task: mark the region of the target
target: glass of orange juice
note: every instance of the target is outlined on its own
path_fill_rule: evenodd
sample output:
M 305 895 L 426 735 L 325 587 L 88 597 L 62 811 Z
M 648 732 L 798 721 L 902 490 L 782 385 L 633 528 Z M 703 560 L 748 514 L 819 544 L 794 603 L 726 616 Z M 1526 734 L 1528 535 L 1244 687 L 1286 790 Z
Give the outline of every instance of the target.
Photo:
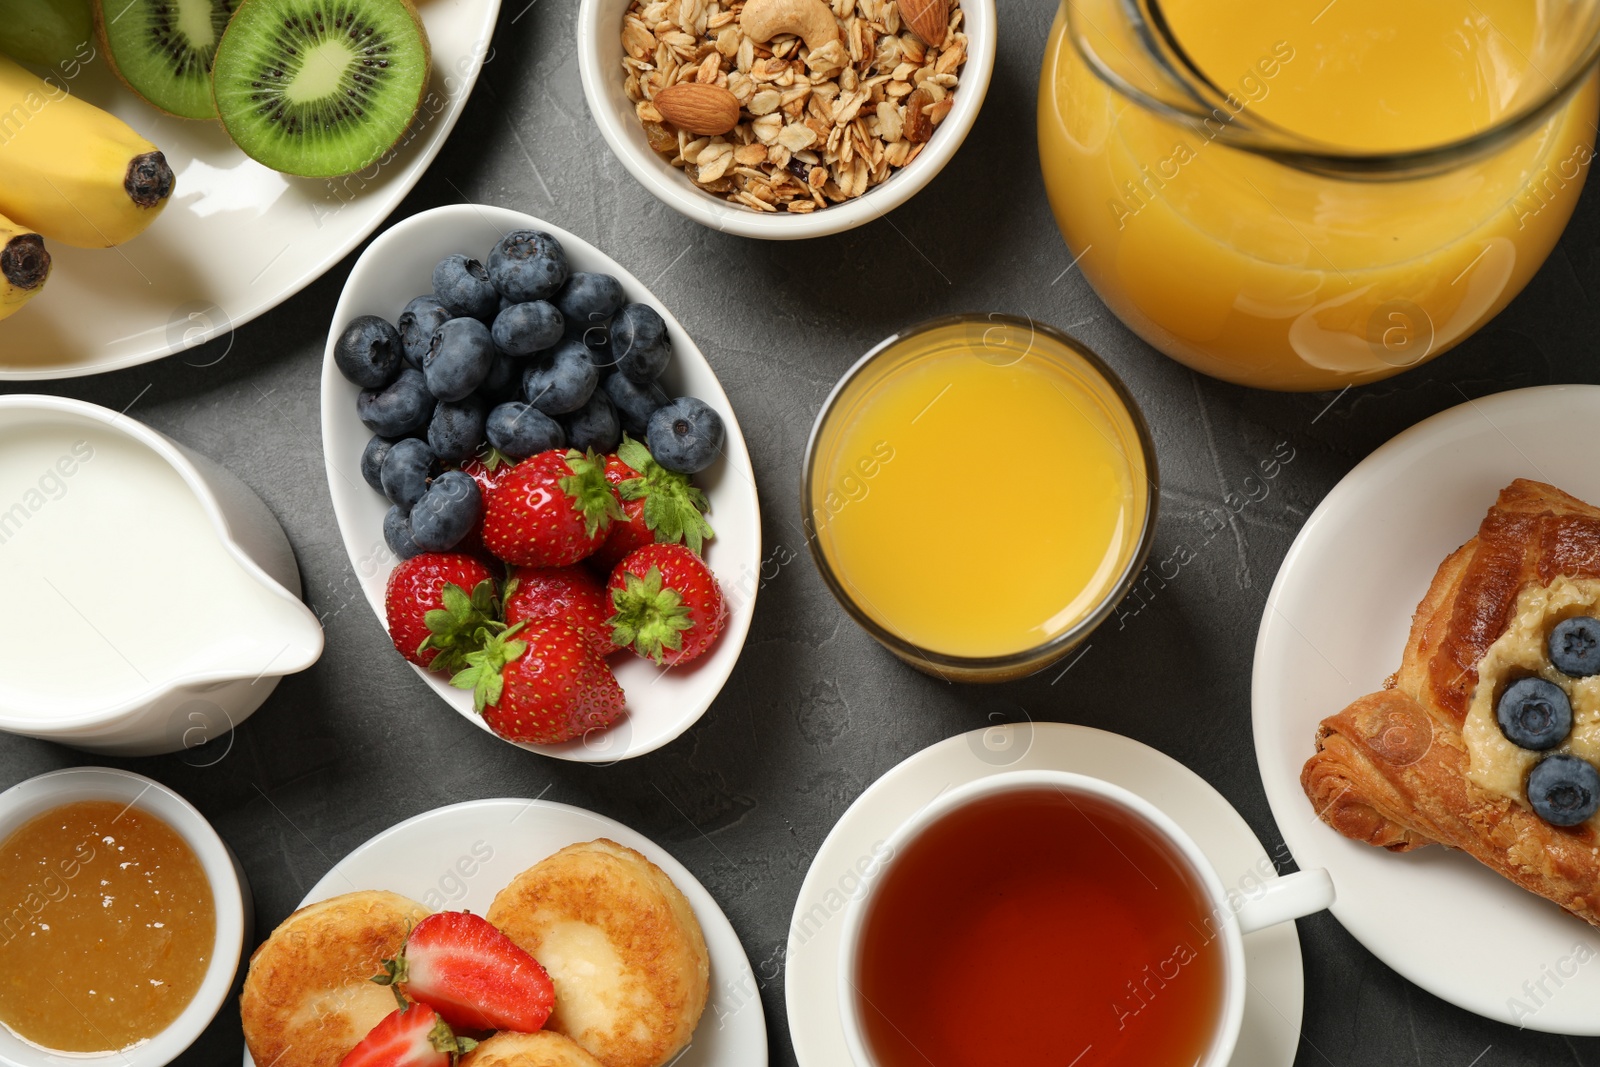
M 1056 218 L 1076 263 L 1112 311 L 1157 349 L 1201 372 L 1245 385 L 1286 390 L 1322 390 L 1381 379 L 1432 358 L 1471 335 L 1516 296 L 1551 251 L 1573 211 L 1594 155 L 1600 4 L 1583 0 L 1063 0 L 1045 54 L 1039 94 L 1038 131 L 1044 179 Z
M 1158 486 L 1154 449 L 1139 408 L 1118 378 L 1094 353 L 1056 329 L 1028 320 L 998 314 L 940 318 L 891 336 L 867 353 L 837 384 L 816 419 L 805 458 L 801 499 L 813 558 L 835 597 L 870 634 L 902 660 L 951 681 L 1001 681 L 1032 673 L 1062 657 L 1110 614 L 1144 563 L 1155 523 Z

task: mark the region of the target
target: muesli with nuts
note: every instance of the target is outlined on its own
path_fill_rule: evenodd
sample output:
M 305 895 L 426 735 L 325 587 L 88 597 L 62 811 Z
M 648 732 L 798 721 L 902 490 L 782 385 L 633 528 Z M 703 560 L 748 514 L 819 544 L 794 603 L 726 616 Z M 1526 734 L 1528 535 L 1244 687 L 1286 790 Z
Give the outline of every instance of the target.
M 626 92 L 635 105 L 650 146 L 703 189 L 756 211 L 804 213 L 858 197 L 913 161 L 951 110 L 968 49 L 958 0 L 635 0 L 625 13 L 622 32 Z

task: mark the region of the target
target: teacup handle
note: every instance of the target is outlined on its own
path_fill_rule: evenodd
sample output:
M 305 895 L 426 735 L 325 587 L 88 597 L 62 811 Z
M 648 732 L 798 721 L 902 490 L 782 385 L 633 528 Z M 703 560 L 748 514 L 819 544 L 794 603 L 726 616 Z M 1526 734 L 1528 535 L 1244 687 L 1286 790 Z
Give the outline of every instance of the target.
M 1335 889 L 1327 870 L 1314 869 L 1285 875 L 1266 882 L 1258 893 L 1251 897 L 1234 899 L 1233 905 L 1240 932 L 1246 934 L 1321 911 L 1331 906 L 1335 899 Z

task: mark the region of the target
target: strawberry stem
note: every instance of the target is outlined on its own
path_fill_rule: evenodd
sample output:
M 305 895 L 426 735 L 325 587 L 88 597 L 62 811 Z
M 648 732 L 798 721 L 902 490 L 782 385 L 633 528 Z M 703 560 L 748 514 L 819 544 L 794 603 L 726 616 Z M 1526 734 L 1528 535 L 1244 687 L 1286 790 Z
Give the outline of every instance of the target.
M 652 566 L 644 577 L 625 572 L 623 587 L 612 591 L 612 599 L 616 614 L 609 620 L 615 644 L 621 647 L 631 647 L 642 656 L 661 664 L 665 651 L 678 651 L 682 644 L 682 633 L 693 626 L 688 609 L 677 590 L 662 587 L 663 578 L 659 567 Z
M 465 666 L 467 654 L 483 647 L 491 635 L 503 629 L 505 624 L 499 620 L 500 609 L 495 585 L 492 579 L 485 579 L 476 586 L 470 596 L 456 583 L 446 582 L 441 591 L 442 607 L 425 612 L 423 620 L 430 633 L 418 646 L 419 658 L 430 648 L 438 651 L 429 668 L 444 672 L 455 672 Z
M 571 474 L 559 480 L 558 485 L 572 501 L 573 509 L 584 517 L 587 536 L 592 537 L 609 527 L 610 522 L 623 520 L 625 516 L 615 493 L 604 475 L 604 458 L 591 450 L 584 454 L 574 449 L 567 452 L 565 461 Z
M 523 654 L 527 647 L 526 642 L 512 639 L 526 624 L 520 622 L 501 633 L 496 633 L 489 637 L 483 647 L 465 654 L 464 659 L 466 666 L 451 677 L 450 684 L 454 687 L 473 691 L 474 709 L 481 714 L 486 707 L 498 704 L 503 691 L 502 672 L 505 666 Z
M 643 520 L 658 543 L 685 543 L 696 555 L 701 554 L 704 540 L 714 537 L 714 532 L 703 515 L 710 505 L 705 494 L 693 485 L 687 475 L 667 470 L 655 460 L 645 445 L 625 435 L 617 451 L 618 458 L 639 473 L 640 477 L 626 480 L 618 486 L 618 495 L 624 500 L 644 499 Z

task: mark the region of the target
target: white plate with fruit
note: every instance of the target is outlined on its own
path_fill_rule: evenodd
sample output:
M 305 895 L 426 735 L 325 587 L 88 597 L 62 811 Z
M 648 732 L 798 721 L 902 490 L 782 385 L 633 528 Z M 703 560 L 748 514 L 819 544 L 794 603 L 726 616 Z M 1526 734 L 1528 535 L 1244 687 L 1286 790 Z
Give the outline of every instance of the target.
M 443 806 L 408 819 L 365 842 L 333 866 L 253 955 L 240 1004 L 247 1045 L 243 1063 L 294 1067 L 315 1063 L 438 1065 L 455 1062 L 426 1038 L 442 1016 L 460 1037 L 487 1038 L 475 1062 L 625 1063 L 666 1067 L 766 1067 L 767 1033 L 758 986 L 739 937 L 711 893 L 664 848 L 619 822 L 580 808 L 540 800 L 488 799 Z M 405 961 L 394 984 L 410 1006 L 401 1013 L 390 990 L 367 980 L 387 968 L 385 958 Z
M 0 111 L 10 125 L 0 132 L 0 379 L 44 379 L 94 374 L 139 364 L 221 337 L 299 292 L 362 242 L 414 186 L 454 126 L 487 56 L 501 0 L 268 0 L 0 0 Z M 222 116 L 213 114 L 212 59 Z
M 666 307 L 616 262 L 580 238 L 531 216 L 493 206 L 459 205 L 419 213 L 379 236 L 356 263 L 334 315 L 322 378 L 322 429 L 330 492 L 343 539 L 363 592 L 403 654 L 445 702 L 478 726 L 533 751 L 584 762 L 612 762 L 650 752 L 683 734 L 709 707 L 734 667 L 750 624 L 760 573 L 760 513 L 749 457 L 735 414 L 710 365 Z

